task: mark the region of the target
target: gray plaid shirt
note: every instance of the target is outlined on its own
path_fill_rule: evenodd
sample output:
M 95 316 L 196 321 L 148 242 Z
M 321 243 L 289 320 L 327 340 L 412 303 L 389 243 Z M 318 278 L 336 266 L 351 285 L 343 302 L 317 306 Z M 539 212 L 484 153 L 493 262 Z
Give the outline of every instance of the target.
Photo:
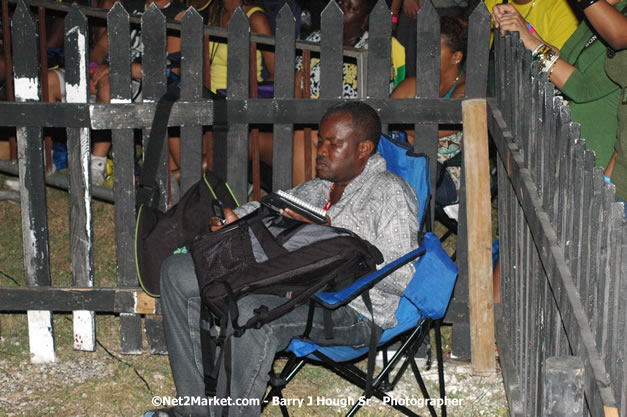
M 371 156 L 363 172 L 346 187 L 340 200 L 329 208 L 327 213 L 333 226 L 349 229 L 376 246 L 384 256 L 385 264 L 418 247 L 418 204 L 414 190 L 401 178 L 386 170 L 386 161 L 378 154 Z M 400 269 L 376 285 L 370 292 L 376 323 L 384 329 L 394 327 L 397 322 L 394 314 L 398 305 L 399 299 L 408 283 L 413 276 L 414 268 L 413 264 Z M 332 183 L 318 178 L 299 185 L 288 192 L 317 207 L 324 207 L 329 198 Z M 360 297 L 348 305 L 369 319 L 371 316 Z M 235 210 L 238 216 L 246 214 L 257 208 L 259 204 L 253 202 L 242 206 Z

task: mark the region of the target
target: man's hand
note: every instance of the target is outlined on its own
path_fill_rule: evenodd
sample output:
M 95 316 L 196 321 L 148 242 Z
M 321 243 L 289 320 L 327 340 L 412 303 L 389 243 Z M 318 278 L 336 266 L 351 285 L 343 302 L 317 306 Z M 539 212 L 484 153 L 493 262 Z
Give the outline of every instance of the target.
M 312 221 L 288 208 L 285 208 L 280 210 L 280 214 L 286 217 L 297 220 L 309 223 L 313 223 Z M 331 226 L 331 221 L 328 215 L 326 216 L 327 222 L 322 225 L 328 226 Z
M 403 3 L 403 11 L 405 15 L 415 20 L 420 9 L 421 8 L 419 0 L 404 0 Z
M 214 232 L 220 229 L 226 225 L 238 220 L 238 216 L 234 213 L 232 209 L 224 207 L 223 209 L 225 216 L 224 222 L 216 217 L 212 217 L 209 222 L 211 231 Z

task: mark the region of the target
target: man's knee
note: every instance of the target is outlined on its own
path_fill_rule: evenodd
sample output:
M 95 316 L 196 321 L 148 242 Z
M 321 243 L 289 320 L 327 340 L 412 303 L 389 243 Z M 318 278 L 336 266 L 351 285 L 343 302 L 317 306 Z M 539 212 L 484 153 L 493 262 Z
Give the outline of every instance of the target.
M 198 284 L 191 255 L 185 254 L 177 254 L 169 257 L 162 263 L 161 270 L 160 284 L 161 290 L 161 294 L 166 296 L 173 291 L 177 291 L 188 297 L 198 296 Z

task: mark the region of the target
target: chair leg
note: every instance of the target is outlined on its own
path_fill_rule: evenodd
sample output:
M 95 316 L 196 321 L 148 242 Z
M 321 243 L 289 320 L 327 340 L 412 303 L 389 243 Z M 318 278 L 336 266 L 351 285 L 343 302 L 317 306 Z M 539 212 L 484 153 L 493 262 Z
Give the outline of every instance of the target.
M 265 397 L 262 403 L 262 411 L 272 402 L 272 398 L 277 397 L 283 400 L 282 390 L 298 373 L 304 366 L 306 362 L 304 359 L 300 359 L 292 355 L 281 372 L 280 376 L 277 376 L 273 369 L 271 372 L 271 380 L 270 378 L 271 389 Z M 289 417 L 289 413 L 286 407 L 282 402 L 279 405 L 283 417 Z
M 422 378 L 420 371 L 413 357 L 409 358 L 409 362 L 411 366 L 423 396 L 427 401 L 427 407 L 432 417 L 437 417 L 435 409 L 429 400 L 430 400 L 430 396 L 427 389 L 423 379 Z
M 443 356 L 441 334 L 441 325 L 442 319 L 435 321 L 434 325 L 436 342 L 436 350 L 438 365 L 438 375 L 440 390 L 440 397 L 442 400 L 441 417 L 446 417 L 447 415 L 445 400 L 445 384 L 443 364 Z

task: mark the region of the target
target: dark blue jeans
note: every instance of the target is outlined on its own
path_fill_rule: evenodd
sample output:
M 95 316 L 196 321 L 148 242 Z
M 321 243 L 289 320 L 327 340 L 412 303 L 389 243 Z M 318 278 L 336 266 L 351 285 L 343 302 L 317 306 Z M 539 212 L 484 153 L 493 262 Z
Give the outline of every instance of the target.
M 200 333 L 200 296 L 193 262 L 189 253 L 170 256 L 163 265 L 161 273 L 161 295 L 166 339 L 171 368 L 178 396 L 204 397 L 204 387 Z M 307 320 L 308 306 L 302 306 L 259 329 L 249 329 L 240 337 L 232 337 L 231 385 L 230 399 L 263 399 L 269 379 L 269 375 L 276 353 L 285 349 L 293 338 L 303 334 Z M 315 314 L 310 338 L 320 344 L 333 344 L 359 346 L 368 346 L 371 329 L 370 321 L 347 306 L 332 312 L 334 339 L 325 340 L 322 314 Z M 253 310 L 262 304 L 271 308 L 285 301 L 282 297 L 270 295 L 252 295 L 239 300 L 238 305 L 240 315 L 239 322 L 243 325 L 253 314 Z M 176 408 L 176 413 L 181 416 L 221 416 L 221 409 L 198 406 L 184 406 Z M 229 406 L 229 416 L 259 416 L 261 405 L 251 406 Z M 217 391 L 218 395 L 225 392 L 226 379 L 223 367 L 219 373 Z

